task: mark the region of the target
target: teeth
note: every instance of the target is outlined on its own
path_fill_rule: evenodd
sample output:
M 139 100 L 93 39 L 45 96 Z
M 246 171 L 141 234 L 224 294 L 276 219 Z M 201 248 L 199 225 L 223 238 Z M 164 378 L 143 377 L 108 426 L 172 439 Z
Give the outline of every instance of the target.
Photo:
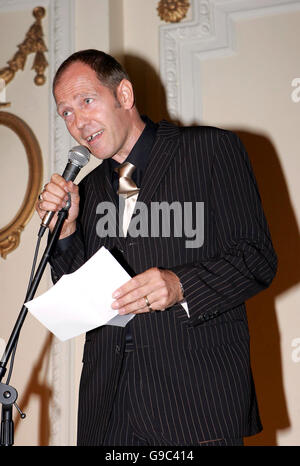
M 87 138 L 87 142 L 89 142 L 93 139 L 98 135 L 103 133 L 103 130 L 101 130 L 93 134 Z

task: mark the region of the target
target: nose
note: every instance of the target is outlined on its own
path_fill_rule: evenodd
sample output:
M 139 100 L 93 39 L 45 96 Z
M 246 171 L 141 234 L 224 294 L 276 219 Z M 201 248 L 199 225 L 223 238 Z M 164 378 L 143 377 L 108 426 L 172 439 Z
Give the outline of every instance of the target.
M 75 113 L 75 122 L 76 126 L 78 129 L 82 129 L 88 122 L 88 118 L 87 117 L 83 112 L 79 111 Z

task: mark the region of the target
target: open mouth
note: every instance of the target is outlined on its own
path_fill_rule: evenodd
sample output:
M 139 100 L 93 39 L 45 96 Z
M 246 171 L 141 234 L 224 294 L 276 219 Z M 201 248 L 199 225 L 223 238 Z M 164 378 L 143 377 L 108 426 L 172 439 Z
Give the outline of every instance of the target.
M 89 144 L 91 142 L 96 138 L 101 135 L 102 135 L 102 134 L 104 130 L 99 130 L 101 131 L 98 131 L 94 133 L 87 138 L 86 139 L 86 140 Z

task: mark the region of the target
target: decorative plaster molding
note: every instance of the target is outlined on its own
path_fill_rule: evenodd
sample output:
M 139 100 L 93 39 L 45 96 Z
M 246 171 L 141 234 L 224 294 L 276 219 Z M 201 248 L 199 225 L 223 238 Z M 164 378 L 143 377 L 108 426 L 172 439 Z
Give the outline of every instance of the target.
M 224 56 L 235 52 L 235 35 L 233 19 L 258 16 L 269 14 L 274 14 L 282 12 L 300 10 L 300 0 L 191 0 L 192 20 L 183 23 L 160 26 L 160 73 L 162 82 L 165 86 L 169 116 L 174 120 L 179 120 L 185 124 L 190 124 L 199 119 L 199 108 L 201 107 L 199 85 L 199 81 L 195 87 L 194 81 L 195 71 L 201 61 L 213 55 Z
M 49 40 L 50 44 L 49 49 L 49 62 L 51 63 L 49 79 L 51 83 L 57 69 L 64 59 L 74 51 L 74 32 L 75 28 L 74 11 L 74 0 L 64 0 L 63 2 L 59 0 L 49 0 L 49 11 L 50 21 Z M 54 170 L 61 173 L 65 167 L 67 154 L 72 144 L 72 139 L 66 130 L 65 125 L 61 118 L 57 114 L 55 104 L 52 94 L 49 97 L 50 101 L 51 123 L 50 129 L 51 139 L 50 155 L 51 153 L 51 174 Z
M 74 402 L 75 396 L 73 392 L 74 370 L 74 341 L 62 343 L 54 337 L 51 352 L 51 372 L 49 376 L 52 392 L 52 396 L 49 409 L 51 426 L 50 445 L 72 445 L 75 441 L 75 413 L 76 407 Z M 49 37 L 47 41 L 48 49 L 47 56 L 49 64 L 47 80 L 51 83 L 56 70 L 63 60 L 74 51 L 75 9 L 75 0 L 29 0 L 1 0 L 0 7 L 0 13 L 11 11 L 32 11 L 38 5 L 45 8 L 48 22 L 48 30 L 44 30 Z M 61 173 L 66 165 L 68 151 L 74 142 L 66 130 L 64 122 L 58 117 L 50 85 L 49 102 L 49 174 L 55 172 Z
M 73 340 L 63 343 L 54 337 L 51 354 L 52 378 L 51 382 L 53 393 L 50 409 L 51 430 L 50 439 L 50 445 L 73 445 L 75 440 L 74 407 L 74 395 L 72 391 L 72 382 L 74 375 L 73 362 L 74 344 Z M 74 0 L 48 0 L 49 26 L 49 60 L 50 66 L 49 81 L 52 82 L 55 72 L 64 59 L 74 51 L 75 7 Z M 50 116 L 49 138 L 50 172 L 62 173 L 66 164 L 68 152 L 74 141 L 66 130 L 64 122 L 57 114 L 54 99 L 50 88 L 49 102 Z
M 170 22 L 179 22 L 186 17 L 190 4 L 188 0 L 160 0 L 157 7 L 158 14 L 163 21 Z

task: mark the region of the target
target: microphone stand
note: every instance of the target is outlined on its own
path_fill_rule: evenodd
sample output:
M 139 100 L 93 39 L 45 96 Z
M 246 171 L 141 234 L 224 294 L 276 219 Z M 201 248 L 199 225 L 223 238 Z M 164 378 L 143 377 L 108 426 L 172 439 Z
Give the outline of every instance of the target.
M 2 416 L 1 425 L 0 446 L 12 446 L 14 442 L 14 426 L 12 412 L 13 404 L 20 414 L 22 419 L 26 417 L 26 416 L 20 409 L 16 403 L 18 394 L 15 388 L 2 382 L 2 380 L 6 372 L 6 367 L 12 352 L 17 344 L 20 332 L 28 311 L 24 303 L 11 334 L 0 362 L 0 402 L 2 405 Z M 58 218 L 52 234 L 50 237 L 36 272 L 27 292 L 26 297 L 24 302 L 30 301 L 34 296 L 51 255 L 51 250 L 58 240 L 62 226 L 68 215 L 68 211 L 70 207 L 70 202 L 68 202 L 66 206 L 58 212 Z

